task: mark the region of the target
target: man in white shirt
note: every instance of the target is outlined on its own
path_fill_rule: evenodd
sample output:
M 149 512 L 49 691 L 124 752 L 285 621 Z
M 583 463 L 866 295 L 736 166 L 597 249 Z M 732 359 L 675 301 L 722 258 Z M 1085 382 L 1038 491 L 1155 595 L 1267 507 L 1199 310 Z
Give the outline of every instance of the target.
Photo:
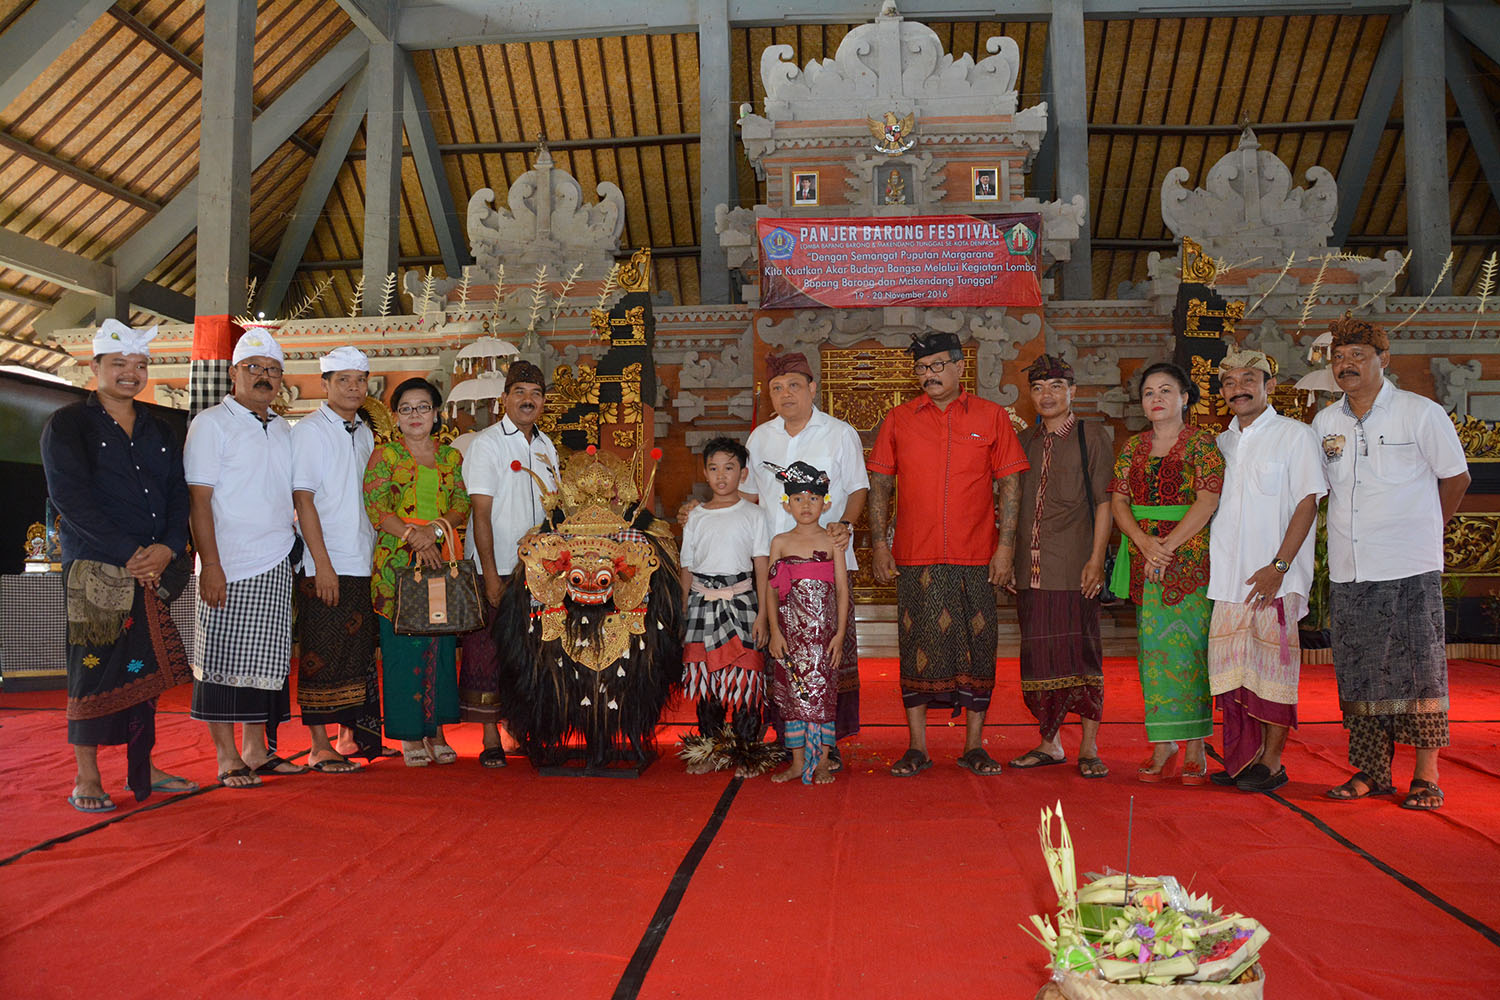
M 497 651 L 489 631 L 509 577 L 518 562 L 518 543 L 544 516 L 541 491 L 527 469 L 536 474 L 549 489 L 555 488 L 558 457 L 554 444 L 535 424 L 545 410 L 545 377 L 539 368 L 528 361 L 514 360 L 507 371 L 502 399 L 504 418 L 472 438 L 461 469 L 472 502 L 471 519 L 466 545 L 468 557 L 479 560 L 487 602 L 486 627 L 463 637 L 459 683 L 462 719 L 481 723 L 483 734 L 482 764 L 487 767 L 505 767 L 505 753 L 499 728 Z
M 312 741 L 308 764 L 322 773 L 345 773 L 359 768 L 329 742 L 328 725 L 340 726 L 340 745 L 369 759 L 381 755 L 381 724 L 376 666 L 377 631 L 371 599 L 371 579 L 375 532 L 364 510 L 363 475 L 374 445 L 374 435 L 360 408 L 368 396 L 368 358 L 352 346 L 338 347 L 319 360 L 327 398 L 321 407 L 298 422 L 291 432 L 293 501 L 304 549 L 297 579 L 299 651 L 298 702 Z
M 1465 454 L 1448 415 L 1434 401 L 1396 388 L 1382 374 L 1389 363 L 1389 342 L 1385 332 L 1347 314 L 1332 324 L 1332 373 L 1346 395 L 1319 413 L 1312 422 L 1329 485 L 1328 545 L 1334 666 L 1355 775 L 1326 794 L 1339 801 L 1396 793 L 1390 769 L 1396 742 L 1415 747 L 1414 773 L 1404 809 L 1440 809 L 1444 795 L 1438 784 L 1438 750 L 1448 744 L 1448 676 L 1441 582 L 1444 525 L 1456 510 L 1470 481 Z
M 270 407 L 282 383 L 284 354 L 268 330 L 251 327 L 237 341 L 231 360 L 232 391 L 222 402 L 201 412 L 191 423 L 185 445 L 184 465 L 190 496 L 190 523 L 199 559 L 199 592 L 191 717 L 208 722 L 216 753 L 220 780 L 228 788 L 259 786 L 261 774 L 297 774 L 309 770 L 269 753 L 265 728 L 289 717 L 288 675 L 290 666 L 292 569 L 289 557 L 294 542 L 290 428 Z M 243 741 L 236 749 L 234 724 L 243 724 Z
M 750 477 L 745 489 L 746 498 L 758 502 L 767 519 L 768 539 L 791 529 L 796 522 L 780 502 L 783 489 L 767 462 L 783 467 L 800 460 L 826 472 L 830 479 L 829 507 L 820 520 L 838 543 L 846 544 L 846 565 L 851 575 L 858 569 L 853 549 L 853 527 L 863 513 L 869 486 L 862 443 L 854 427 L 817 409 L 817 385 L 806 357 L 799 352 L 766 357 L 767 391 L 777 416 L 757 427 L 747 439 Z M 838 666 L 838 703 L 836 713 L 836 740 L 859 732 L 859 687 L 857 641 L 851 588 L 843 653 Z M 830 755 L 834 771 L 843 765 L 836 745 Z
M 1234 417 L 1216 442 L 1225 460 L 1224 484 L 1210 533 L 1210 580 L 1207 594 L 1214 602 L 1208 648 L 1209 683 L 1224 717 L 1224 770 L 1210 776 L 1215 783 L 1250 791 L 1270 792 L 1289 781 L 1280 757 L 1290 728 L 1295 727 L 1301 655 L 1298 622 L 1306 614 L 1313 573 L 1315 540 L 1311 531 L 1326 486 L 1313 432 L 1305 423 L 1277 414 L 1267 396 L 1275 382 L 1271 363 L 1262 352 L 1233 350 L 1220 362 L 1220 393 Z

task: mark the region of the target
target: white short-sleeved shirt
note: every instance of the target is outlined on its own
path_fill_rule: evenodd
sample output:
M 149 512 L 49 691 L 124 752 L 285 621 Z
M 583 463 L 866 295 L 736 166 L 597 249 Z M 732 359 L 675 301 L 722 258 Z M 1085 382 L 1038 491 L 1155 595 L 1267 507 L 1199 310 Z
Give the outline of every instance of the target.
M 750 457 L 750 475 L 744 490 L 756 493 L 767 521 L 769 538 L 792 529 L 796 522 L 779 502 L 784 490 L 774 473 L 762 464 L 768 461 L 784 467 L 796 461 L 803 461 L 828 474 L 830 479 L 829 509 L 819 520 L 824 526 L 842 518 L 850 493 L 870 487 L 862 445 L 857 432 L 847 423 L 814 408 L 807 424 L 794 436 L 786 432 L 784 419 L 779 416 L 757 427 L 746 442 Z M 852 536 L 846 554 L 846 565 L 851 572 L 857 569 Z M 768 556 L 769 540 L 766 549 L 755 554 Z
M 1225 461 L 1224 482 L 1210 532 L 1210 580 L 1207 596 L 1213 600 L 1244 603 L 1251 589 L 1244 581 L 1275 559 L 1296 506 L 1309 494 L 1321 498 L 1327 491 L 1315 436 L 1308 425 L 1277 413 L 1270 406 L 1243 431 L 1236 417 L 1216 440 Z M 1310 591 L 1314 568 L 1315 532 L 1310 529 L 1281 583 L 1277 596 L 1296 594 L 1306 598 Z
M 767 555 L 769 550 L 769 534 L 767 520 L 758 505 L 742 499 L 730 507 L 713 509 L 701 504 L 692 510 L 685 525 L 680 557 L 682 566 L 697 575 L 732 576 L 753 570 L 753 557 Z
M 1437 481 L 1467 472 L 1467 460 L 1453 424 L 1445 411 L 1435 401 L 1397 388 L 1386 380 L 1367 415 L 1357 420 L 1344 397 L 1319 412 L 1312 423 L 1329 486 L 1328 541 L 1330 580 L 1340 583 L 1402 579 L 1444 569 L 1443 524 Z
M 557 452 L 549 438 L 539 430 L 534 430 L 530 441 L 506 415 L 501 421 L 480 432 L 471 440 L 462 465 L 462 473 L 466 489 L 471 496 L 477 494 L 491 496 L 491 523 L 494 539 L 494 554 L 497 571 L 508 576 L 518 560 L 517 546 L 521 538 L 542 520 L 545 513 L 539 487 L 529 474 L 511 468 L 515 460 L 536 473 L 550 490 L 557 485 L 551 471 L 558 466 Z M 471 558 L 477 558 L 471 515 L 465 553 Z
M 292 490 L 311 492 L 325 544 L 334 572 L 342 576 L 370 577 L 376 536 L 364 507 L 363 476 L 375 443 L 370 425 L 357 414 L 353 433 L 347 429 L 343 419 L 326 404 L 298 422 L 291 430 Z M 311 576 L 317 571 L 311 550 L 305 549 L 300 571 Z
M 227 394 L 221 403 L 203 410 L 191 422 L 183 451 L 187 484 L 213 488 L 211 508 L 220 564 L 228 582 L 252 578 L 270 570 L 288 557 L 294 541 L 291 463 L 291 432 L 286 420 L 273 413 L 264 425 L 258 417 Z

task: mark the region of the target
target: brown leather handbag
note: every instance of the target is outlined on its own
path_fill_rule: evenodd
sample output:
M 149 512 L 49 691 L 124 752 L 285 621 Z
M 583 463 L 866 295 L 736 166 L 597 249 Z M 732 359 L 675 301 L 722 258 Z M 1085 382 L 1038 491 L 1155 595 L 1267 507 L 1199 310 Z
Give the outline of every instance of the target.
M 434 569 L 414 565 L 398 572 L 393 629 L 397 634 L 434 636 L 467 633 L 483 626 L 482 592 L 477 569 L 473 561 L 459 557 L 457 534 L 446 519 L 439 518 L 434 523 L 442 527 L 447 555 L 444 566 Z

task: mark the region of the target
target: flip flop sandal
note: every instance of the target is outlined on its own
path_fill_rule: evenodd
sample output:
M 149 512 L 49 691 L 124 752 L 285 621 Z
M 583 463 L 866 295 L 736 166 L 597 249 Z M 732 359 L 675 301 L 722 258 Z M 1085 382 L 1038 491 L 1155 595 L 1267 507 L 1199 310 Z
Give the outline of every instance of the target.
M 1108 777 L 1109 770 L 1099 757 L 1094 756 L 1088 757 L 1079 757 L 1077 761 L 1078 770 L 1081 776 L 1088 779 L 1098 779 Z
M 967 751 L 957 759 L 958 765 L 976 775 L 986 777 L 999 776 L 1002 772 L 1002 765 L 981 748 L 974 748 Z
M 1436 783 L 1413 777 L 1409 792 L 1400 806 L 1405 809 L 1423 811 L 1429 811 L 1439 809 L 1443 805 L 1444 797 L 1443 792 Z M 1423 799 L 1433 799 L 1437 801 L 1424 802 Z
M 1369 797 L 1393 795 L 1397 791 L 1393 785 L 1379 786 L 1371 776 L 1362 771 L 1358 771 L 1342 784 L 1326 791 L 1324 796 L 1335 801 L 1354 801 Z M 1366 784 L 1366 791 L 1362 793 L 1355 788 L 1356 780 Z
M 899 778 L 913 777 L 932 767 L 934 763 L 926 753 L 910 748 L 889 770 L 892 775 Z
M 491 747 L 483 750 L 479 758 L 481 765 L 486 768 L 502 768 L 507 766 L 506 754 L 503 748 L 497 747 Z
M 306 773 L 312 769 L 302 765 L 297 765 L 277 755 L 272 755 L 254 769 L 255 773 L 262 776 L 292 776 Z M 294 770 L 277 770 L 283 765 L 289 765 Z
M 345 758 L 330 758 L 309 765 L 312 770 L 324 774 L 337 774 L 352 773 L 362 770 L 360 766 Z
M 218 779 L 223 787 L 234 790 L 241 790 L 258 787 L 263 783 L 251 768 L 245 767 L 235 768 L 218 774 Z M 232 778 L 246 778 L 244 777 L 255 778 L 248 784 L 240 784 L 232 785 L 227 783 L 227 779 Z
M 426 745 L 434 763 L 442 765 L 457 763 L 458 756 L 456 752 L 451 746 L 444 743 L 433 743 L 429 740 Z
M 1029 769 L 1053 765 L 1058 765 L 1066 763 L 1066 757 L 1052 757 L 1037 749 L 1033 749 L 1010 762 L 1010 766 L 1016 769 Z
M 192 780 L 176 776 L 171 776 L 156 782 L 153 782 L 150 787 L 153 792 L 162 792 L 168 794 L 181 794 L 196 791 L 201 787 Z M 186 787 L 169 787 L 178 782 L 184 782 Z
M 84 813 L 100 813 L 114 811 L 117 807 L 107 793 L 99 796 L 86 795 L 80 796 L 69 795 L 66 800 L 75 810 Z M 100 804 L 93 806 L 84 806 L 83 802 L 94 802 Z

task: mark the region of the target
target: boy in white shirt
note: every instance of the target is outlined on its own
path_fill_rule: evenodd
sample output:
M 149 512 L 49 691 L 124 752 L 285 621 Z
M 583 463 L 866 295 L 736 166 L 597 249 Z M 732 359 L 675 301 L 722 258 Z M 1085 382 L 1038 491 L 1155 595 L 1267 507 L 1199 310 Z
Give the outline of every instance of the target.
M 776 756 L 763 742 L 764 659 L 760 649 L 767 640 L 767 616 L 759 598 L 766 582 L 769 543 L 766 519 L 758 506 L 742 498 L 739 491 L 748 477 L 748 451 L 738 441 L 722 436 L 705 442 L 702 453 L 705 476 L 714 497 L 691 511 L 685 526 L 681 554 L 681 576 L 687 625 L 684 649 L 684 686 L 688 696 L 698 700 L 699 733 L 683 738 L 681 755 L 688 763 L 688 773 L 705 773 L 735 766 L 737 774 L 753 777 L 773 765 Z M 732 708 L 733 725 L 724 724 Z

